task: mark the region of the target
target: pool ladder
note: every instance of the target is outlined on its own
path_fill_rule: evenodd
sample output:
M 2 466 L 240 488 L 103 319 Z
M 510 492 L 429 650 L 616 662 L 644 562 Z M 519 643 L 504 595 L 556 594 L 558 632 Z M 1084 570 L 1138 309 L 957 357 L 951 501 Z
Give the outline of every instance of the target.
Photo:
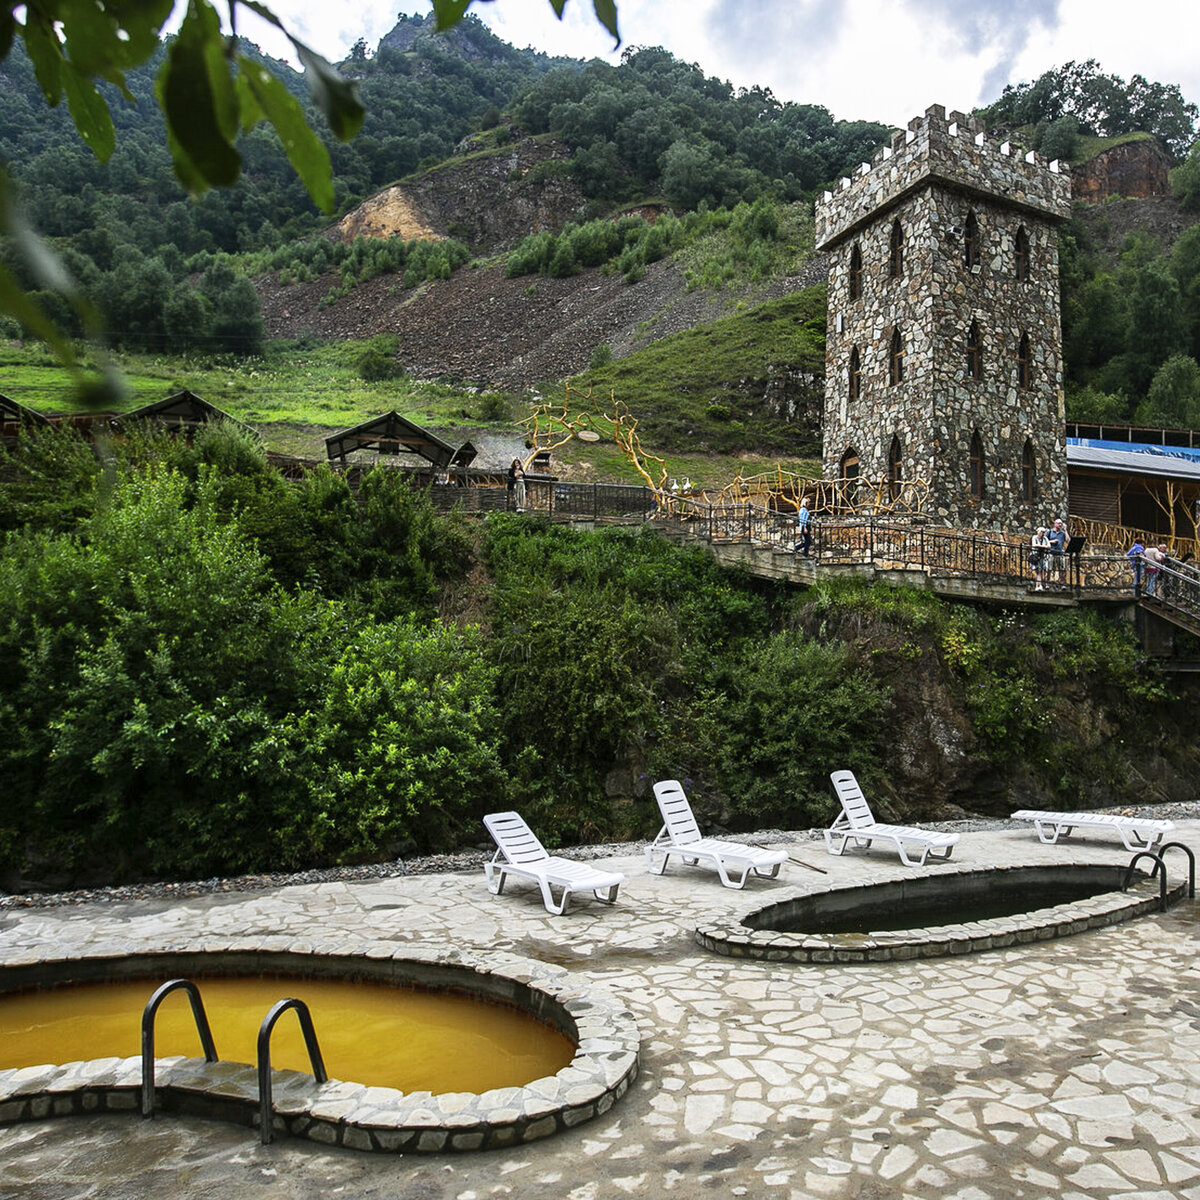
M 1160 894 L 1159 903 L 1160 911 L 1165 912 L 1167 908 L 1167 877 L 1164 859 L 1165 852 L 1172 849 L 1182 850 L 1187 857 L 1189 864 L 1188 899 L 1195 899 L 1196 860 L 1192 851 L 1181 842 L 1172 842 L 1161 846 L 1156 851 L 1150 849 L 1142 850 L 1134 855 L 1127 867 L 1122 884 L 1122 891 L 1127 890 L 1131 883 L 1135 866 L 1142 858 L 1149 858 L 1154 865 L 1150 873 L 1151 880 L 1158 876 Z
M 322 1085 L 328 1078 L 309 1009 L 305 1002 L 296 998 L 284 998 L 275 1003 L 263 1019 L 257 1037 L 257 1066 L 261 1141 L 265 1146 L 273 1140 L 273 1108 L 270 1039 L 277 1021 L 289 1008 L 296 1011 L 316 1082 Z M 194 981 L 179 978 L 165 982 L 154 992 L 143 1011 L 141 1031 L 142 1071 L 142 1117 L 151 1119 L 154 1113 L 155 1089 L 154 1025 L 158 1009 L 167 995 L 176 990 L 187 992 L 206 1062 L 215 1063 L 219 1060 L 198 985 Z

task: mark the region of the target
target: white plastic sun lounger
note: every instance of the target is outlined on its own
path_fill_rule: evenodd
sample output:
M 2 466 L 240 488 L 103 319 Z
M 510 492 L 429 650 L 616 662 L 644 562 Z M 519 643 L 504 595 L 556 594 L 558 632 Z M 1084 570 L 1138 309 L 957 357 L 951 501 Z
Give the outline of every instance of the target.
M 497 844 L 495 855 L 483 866 L 489 891 L 497 895 L 502 894 L 508 875 L 538 883 L 546 910 L 559 916 L 566 911 L 572 893 L 591 891 L 599 901 L 609 904 L 615 903 L 618 890 L 625 878 L 620 874 L 605 872 L 588 865 L 549 854 L 518 813 L 510 811 L 486 815 L 483 822 Z M 559 898 L 555 900 L 554 889 L 558 890 Z
M 903 863 L 908 866 L 922 866 L 930 856 L 938 860 L 948 860 L 960 837 L 959 833 L 943 833 L 927 831 L 917 828 L 877 823 L 853 773 L 847 770 L 832 772 L 830 779 L 843 811 L 825 833 L 827 848 L 831 854 L 842 855 L 851 840 L 860 848 L 869 848 L 874 840 L 891 842 Z M 915 853 L 919 851 L 919 858 L 910 858 L 909 848 Z
M 650 873 L 664 875 L 671 854 L 679 856 L 686 865 L 695 865 L 702 860 L 708 861 L 717 871 L 723 886 L 739 889 L 743 888 L 752 870 L 758 877 L 773 878 L 778 875 L 781 865 L 789 859 L 787 853 L 702 836 L 683 788 L 676 779 L 654 784 L 654 792 L 665 824 L 655 840 L 645 851 Z M 661 864 L 655 865 L 656 856 L 661 856 Z
M 1039 841 L 1052 845 L 1062 837 L 1069 837 L 1076 828 L 1114 831 L 1119 834 L 1126 848 L 1131 851 L 1154 850 L 1176 826 L 1172 820 L 1128 817 L 1119 815 L 1084 812 L 1061 812 L 1034 810 L 1020 810 L 1012 814 L 1012 819 L 1033 822 Z

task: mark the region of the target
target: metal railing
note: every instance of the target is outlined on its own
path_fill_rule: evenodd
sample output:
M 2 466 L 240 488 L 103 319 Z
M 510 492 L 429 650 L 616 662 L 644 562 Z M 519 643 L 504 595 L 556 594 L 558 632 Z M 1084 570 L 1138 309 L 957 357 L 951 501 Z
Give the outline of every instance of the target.
M 1170 849 L 1178 849 L 1183 851 L 1189 861 L 1188 898 L 1195 899 L 1195 856 L 1187 846 L 1178 842 L 1172 842 L 1161 846 L 1156 850 L 1148 849 L 1137 852 L 1130 861 L 1123 877 L 1122 890 L 1128 890 L 1131 883 L 1136 865 L 1142 858 L 1148 858 L 1154 863 L 1149 876 L 1150 880 L 1159 879 L 1159 907 L 1161 912 L 1166 912 L 1168 906 L 1167 899 L 1169 888 L 1164 859 L 1165 852 Z
M 285 998 L 277 1002 L 270 1010 L 261 1024 L 257 1040 L 257 1061 L 261 1141 L 264 1146 L 273 1140 L 273 1104 L 270 1056 L 270 1040 L 274 1027 L 280 1016 L 290 1009 L 296 1009 L 316 1083 L 323 1084 L 328 1080 L 309 1009 L 304 1001 L 294 998 Z
M 1161 565 L 1152 563 L 1139 555 L 1135 570 L 1134 594 L 1141 600 L 1156 610 L 1164 610 L 1164 615 L 1173 616 L 1182 624 L 1194 629 L 1200 629 L 1200 571 L 1188 564 L 1171 561 Z
M 152 994 L 143 1011 L 141 1030 L 142 1078 L 142 1118 L 152 1118 L 154 1110 L 155 1088 L 155 1021 L 159 1007 L 167 995 L 176 990 L 182 989 L 187 993 L 206 1061 L 212 1063 L 219 1061 L 208 1020 L 197 984 L 187 979 L 177 978 L 164 983 Z

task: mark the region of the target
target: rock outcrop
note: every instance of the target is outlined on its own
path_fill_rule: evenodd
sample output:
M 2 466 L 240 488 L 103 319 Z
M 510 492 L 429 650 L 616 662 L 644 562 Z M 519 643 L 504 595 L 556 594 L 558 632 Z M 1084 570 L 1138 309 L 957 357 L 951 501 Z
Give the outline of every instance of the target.
M 1094 202 L 1102 201 L 1112 196 L 1143 199 L 1166 195 L 1170 192 L 1168 176 L 1172 161 L 1155 138 L 1147 137 L 1134 141 L 1124 142 L 1102 152 L 1087 162 L 1073 168 L 1071 174 L 1073 199 Z

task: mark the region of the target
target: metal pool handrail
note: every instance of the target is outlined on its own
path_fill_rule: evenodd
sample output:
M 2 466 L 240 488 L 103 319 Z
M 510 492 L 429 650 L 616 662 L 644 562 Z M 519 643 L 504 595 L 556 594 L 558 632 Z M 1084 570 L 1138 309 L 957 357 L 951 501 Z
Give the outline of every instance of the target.
M 1128 890 L 1129 886 L 1132 881 L 1134 869 L 1138 861 L 1144 857 L 1151 859 L 1154 864 L 1150 874 L 1150 879 L 1159 878 L 1159 889 L 1160 893 L 1159 906 L 1162 912 L 1167 912 L 1167 877 L 1164 863 L 1160 853 L 1149 850 L 1142 850 L 1135 854 L 1128 865 L 1122 884 L 1122 890 Z
M 298 1017 L 316 1082 L 322 1085 L 328 1079 L 309 1009 L 305 1002 L 296 998 L 286 998 L 280 1000 L 271 1008 L 261 1024 L 257 1041 L 257 1064 L 260 1111 L 261 1141 L 263 1145 L 270 1144 L 273 1138 L 272 1117 L 273 1112 L 270 1055 L 270 1038 L 277 1020 L 287 1009 L 295 1009 Z
M 141 1031 L 142 1071 L 142 1118 L 152 1118 L 154 1109 L 155 1078 L 154 1047 L 155 1034 L 154 1025 L 158 1009 L 163 999 L 171 992 L 182 988 L 187 992 L 206 1062 L 219 1061 L 198 985 L 189 979 L 177 978 L 164 983 L 152 994 L 143 1011 Z
M 1180 842 L 1171 842 L 1160 846 L 1157 853 L 1161 861 L 1167 849 L 1178 849 L 1183 851 L 1189 862 L 1189 872 L 1188 895 L 1189 899 L 1195 899 L 1196 893 L 1196 862 L 1195 855 L 1189 847 Z

